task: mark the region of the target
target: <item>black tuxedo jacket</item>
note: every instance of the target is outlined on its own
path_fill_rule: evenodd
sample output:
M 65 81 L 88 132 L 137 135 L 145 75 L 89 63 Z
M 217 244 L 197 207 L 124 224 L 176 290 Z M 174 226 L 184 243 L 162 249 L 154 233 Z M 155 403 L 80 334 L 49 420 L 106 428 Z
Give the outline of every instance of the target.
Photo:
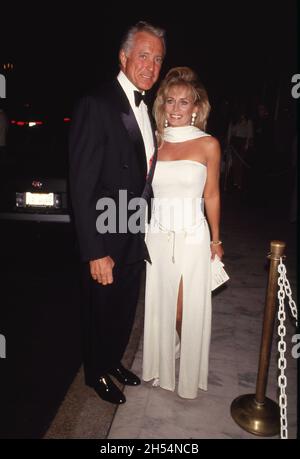
M 96 93 L 81 98 L 74 110 L 71 123 L 69 149 L 70 153 L 70 185 L 72 205 L 79 242 L 82 260 L 87 261 L 104 257 L 108 255 L 112 257 L 116 263 L 132 263 L 149 257 L 142 233 L 119 232 L 119 190 L 126 190 L 128 200 L 144 195 L 148 200 L 151 196 L 152 190 L 149 178 L 146 186 L 147 167 L 145 149 L 141 133 L 126 95 L 117 80 L 105 86 Z M 116 205 L 116 232 L 102 234 L 97 231 L 96 222 L 101 211 L 96 211 L 96 203 L 101 198 L 111 198 Z M 153 121 L 150 114 L 154 140 L 156 146 Z M 128 211 L 128 220 L 134 211 Z M 153 174 L 148 174 L 151 180 Z M 121 211 L 124 213 L 124 204 Z

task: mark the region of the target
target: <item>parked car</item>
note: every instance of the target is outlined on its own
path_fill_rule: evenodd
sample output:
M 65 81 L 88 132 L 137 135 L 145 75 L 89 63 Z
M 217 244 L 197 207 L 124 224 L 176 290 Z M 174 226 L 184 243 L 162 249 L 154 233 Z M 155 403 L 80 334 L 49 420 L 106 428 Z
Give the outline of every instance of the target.
M 71 213 L 68 189 L 68 135 L 70 118 L 61 114 L 39 110 L 28 103 L 9 113 L 9 126 L 6 156 L 0 165 L 0 219 L 8 221 L 18 221 L 71 223 Z
M 39 111 L 30 104 L 8 110 L 9 126 L 7 149 L 0 162 L 0 253 L 3 268 L 0 283 L 1 298 L 0 319 L 0 331 L 7 341 L 7 359 L 1 359 L 0 396 L 1 415 L 0 428 L 0 438 L 40 438 L 44 435 L 81 365 L 80 318 L 80 264 L 68 197 L 68 151 L 67 147 L 69 120 L 45 107 L 45 103 Z

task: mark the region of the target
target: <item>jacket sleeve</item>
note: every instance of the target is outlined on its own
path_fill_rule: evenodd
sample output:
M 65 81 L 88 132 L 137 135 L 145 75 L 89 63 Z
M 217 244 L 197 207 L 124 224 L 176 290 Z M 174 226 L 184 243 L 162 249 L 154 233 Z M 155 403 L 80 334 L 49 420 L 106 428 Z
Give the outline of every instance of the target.
M 97 198 L 97 190 L 99 187 L 99 181 L 101 177 L 101 169 L 104 157 L 104 143 L 105 135 L 101 129 L 102 126 L 100 112 L 96 99 L 90 96 L 86 96 L 79 101 L 73 112 L 69 141 L 70 187 L 72 204 L 76 229 L 79 241 L 81 256 L 83 261 L 88 261 L 104 257 L 108 255 L 105 246 L 104 235 L 97 232 L 96 224 L 97 214 L 96 208 Z

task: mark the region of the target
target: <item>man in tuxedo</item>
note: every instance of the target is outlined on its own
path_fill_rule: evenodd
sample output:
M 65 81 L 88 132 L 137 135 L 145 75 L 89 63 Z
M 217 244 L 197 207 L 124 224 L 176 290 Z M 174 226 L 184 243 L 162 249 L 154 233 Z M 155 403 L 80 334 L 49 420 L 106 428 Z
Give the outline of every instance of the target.
M 130 200 L 149 194 L 156 158 L 156 142 L 151 116 L 143 99 L 146 91 L 150 90 L 158 79 L 165 52 L 164 31 L 145 22 L 140 22 L 129 29 L 122 42 L 119 53 L 120 71 L 116 79 L 95 94 L 82 97 L 74 110 L 70 134 L 70 188 L 75 222 L 83 264 L 84 283 L 83 326 L 84 353 L 83 358 L 86 384 L 94 388 L 101 398 L 112 403 L 119 404 L 126 402 L 125 396 L 114 383 L 112 377 L 125 385 L 140 385 L 140 379 L 122 365 L 121 360 L 128 343 L 134 319 L 140 284 L 140 276 L 145 260 L 149 258 L 143 233 L 128 230 L 128 221 L 133 212 L 127 210 Z M 98 218 L 103 215 L 105 198 L 114 202 L 117 220 L 115 227 L 107 230 Z M 124 231 L 124 217 L 127 225 Z M 124 192 L 127 197 L 124 204 Z

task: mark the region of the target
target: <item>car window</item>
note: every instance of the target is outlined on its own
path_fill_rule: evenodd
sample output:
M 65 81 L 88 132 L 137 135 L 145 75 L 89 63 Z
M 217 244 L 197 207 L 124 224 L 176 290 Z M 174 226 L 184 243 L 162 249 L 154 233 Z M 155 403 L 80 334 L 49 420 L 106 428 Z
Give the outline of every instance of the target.
M 38 175 L 63 177 L 67 175 L 68 171 L 68 139 L 70 119 L 65 113 L 54 113 L 50 110 L 35 107 L 29 104 L 25 104 L 20 107 L 9 112 L 9 126 L 7 138 L 7 151 L 5 169 L 9 175 L 40 174 Z

